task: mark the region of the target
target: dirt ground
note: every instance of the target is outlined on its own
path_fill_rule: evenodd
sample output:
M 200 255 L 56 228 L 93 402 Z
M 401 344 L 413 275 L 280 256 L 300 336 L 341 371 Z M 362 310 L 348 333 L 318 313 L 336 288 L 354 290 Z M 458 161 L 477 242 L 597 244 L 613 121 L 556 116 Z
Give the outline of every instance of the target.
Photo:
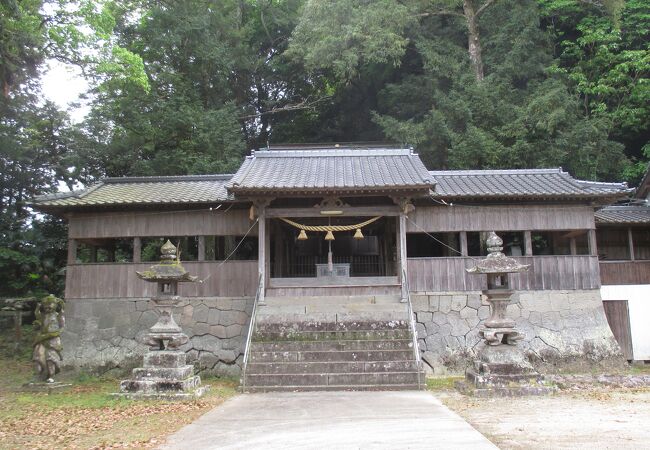
M 500 448 L 507 449 L 650 449 L 650 389 L 633 389 L 596 387 L 582 392 L 561 392 L 549 397 L 533 397 L 498 399 L 478 399 L 463 396 L 453 391 L 438 392 L 434 393 L 445 404 L 464 418 Z

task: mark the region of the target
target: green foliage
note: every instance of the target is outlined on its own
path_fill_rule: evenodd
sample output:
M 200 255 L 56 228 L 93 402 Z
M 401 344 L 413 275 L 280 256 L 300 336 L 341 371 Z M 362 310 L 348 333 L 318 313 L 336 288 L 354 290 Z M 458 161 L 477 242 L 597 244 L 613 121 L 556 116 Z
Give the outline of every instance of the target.
M 387 63 L 398 66 L 409 42 L 403 31 L 414 21 L 406 6 L 392 0 L 367 1 L 363 0 L 340 0 L 324 2 L 317 0 L 310 0 L 305 5 L 300 21 L 293 32 L 291 45 L 286 56 L 303 59 L 307 69 L 331 69 L 336 77 L 346 81 L 358 76 L 360 65 Z

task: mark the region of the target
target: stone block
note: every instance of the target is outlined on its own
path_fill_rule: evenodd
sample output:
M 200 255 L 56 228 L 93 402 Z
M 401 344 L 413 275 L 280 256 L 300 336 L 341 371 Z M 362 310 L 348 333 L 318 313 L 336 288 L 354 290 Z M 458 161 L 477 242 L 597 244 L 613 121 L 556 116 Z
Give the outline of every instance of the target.
M 433 312 L 438 311 L 439 311 L 440 305 L 440 300 L 438 295 L 430 295 L 429 298 L 429 311 Z
M 557 331 L 561 330 L 563 328 L 564 322 L 560 315 L 558 311 L 552 311 L 550 312 L 546 312 L 542 313 L 542 319 L 541 323 L 542 327 L 550 330 Z
M 231 350 L 219 350 L 216 354 L 220 361 L 222 361 L 225 363 L 232 363 L 236 360 L 238 355 L 233 351 Z
M 478 317 L 478 313 L 476 309 L 471 308 L 467 306 L 460 311 L 460 317 L 464 319 L 467 319 L 473 317 Z
M 447 315 L 447 314 L 440 312 L 434 312 L 432 316 L 432 318 L 433 322 L 439 325 L 442 325 L 448 322 Z
M 216 301 L 216 308 L 223 311 L 232 310 L 233 308 L 233 300 L 230 298 L 218 298 Z
M 426 333 L 427 335 L 431 335 L 435 334 L 439 332 L 440 325 L 439 325 L 434 322 L 428 322 L 423 325 L 425 325 Z
M 230 338 L 243 335 L 242 334 L 242 326 L 238 324 L 234 324 L 226 327 L 226 338 Z
M 490 314 L 489 307 L 490 306 L 482 306 L 478 308 L 477 314 L 480 320 L 484 320 L 488 318 Z
M 472 309 L 477 310 L 481 307 L 482 304 L 481 299 L 481 295 L 479 294 L 468 294 L 467 297 L 467 306 Z
M 196 323 L 193 328 L 193 334 L 196 335 L 203 335 L 208 334 L 210 330 L 210 326 L 206 323 Z
M 521 315 L 521 309 L 519 305 L 517 304 L 508 304 L 506 308 L 506 317 L 512 319 L 516 319 L 520 317 Z
M 227 336 L 226 327 L 222 325 L 211 325 L 210 328 L 210 334 L 214 335 L 215 337 L 222 338 L 226 338 Z
M 418 322 L 423 323 L 431 322 L 432 320 L 433 315 L 431 312 L 423 311 L 418 311 L 416 314 Z
M 531 311 L 529 317 L 529 321 L 531 324 L 538 325 L 542 325 L 542 315 L 540 312 L 536 311 Z
M 222 313 L 223 312 L 219 309 L 215 308 L 210 308 L 209 311 L 208 316 L 207 323 L 211 325 L 219 324 L 220 317 Z
M 452 326 L 451 335 L 456 337 L 463 336 L 470 331 L 471 328 L 465 320 L 457 315 L 453 314 L 448 315 L 449 324 Z
M 237 311 L 241 311 L 245 312 L 246 310 L 248 301 L 246 299 L 240 298 L 242 299 L 233 299 L 231 303 L 231 309 Z
M 446 313 L 444 314 L 451 312 L 452 296 L 448 295 L 443 295 L 439 297 L 439 311 L 442 313 Z
M 158 317 L 158 315 L 155 311 L 151 310 L 147 310 L 142 313 L 138 322 L 142 327 L 143 328 L 149 328 L 154 325 L 157 321 Z
M 194 307 L 193 318 L 195 322 L 207 322 L 208 320 L 209 308 L 205 305 L 201 303 L 201 304 L 197 305 Z
M 455 295 L 452 297 L 451 304 L 451 310 L 454 311 L 458 312 L 465 308 L 467 304 L 467 296 L 465 295 Z
M 412 306 L 414 311 L 418 312 L 423 311 L 427 311 L 429 308 L 429 301 L 427 296 L 425 295 L 412 295 L 411 298 Z
M 447 336 L 451 335 L 452 331 L 452 327 L 449 323 L 445 323 L 445 324 L 440 325 L 439 330 L 439 334 L 444 337 L 445 336 Z
M 552 308 L 553 311 L 558 311 L 570 309 L 571 306 L 568 299 L 568 294 L 562 293 L 553 293 L 549 295 Z
M 416 323 L 416 333 L 419 339 L 420 338 L 425 338 L 427 334 L 425 327 L 426 326 L 422 323 Z

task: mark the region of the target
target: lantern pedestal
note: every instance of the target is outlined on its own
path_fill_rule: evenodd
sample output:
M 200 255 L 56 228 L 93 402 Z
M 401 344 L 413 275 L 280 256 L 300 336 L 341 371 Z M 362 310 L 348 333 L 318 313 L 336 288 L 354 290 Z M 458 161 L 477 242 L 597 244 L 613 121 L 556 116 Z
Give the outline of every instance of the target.
M 478 332 L 483 341 L 477 352 L 478 357 L 474 362 L 473 367 L 467 370 L 465 380 L 456 383 L 456 387 L 461 393 L 482 397 L 509 397 L 529 395 L 546 395 L 552 393 L 555 389 L 545 384 L 543 378 L 525 358 L 520 348 L 516 345 L 518 341 L 524 338 L 523 334 L 515 328 L 515 321 L 506 316 L 507 307 L 513 292 L 509 288 L 509 273 L 520 273 L 528 270 L 529 266 L 520 264 L 502 253 L 502 240 L 492 231 L 486 241 L 489 253 L 487 257 L 467 272 L 477 274 L 486 274 L 488 289 L 482 292 L 490 307 L 490 316 Z
M 544 383 L 544 377 L 535 371 L 530 363 L 526 360 L 518 347 L 511 345 L 500 345 L 496 346 L 484 344 L 478 351 L 478 357 L 474 362 L 474 367 L 467 370 L 465 380 L 456 383 L 456 388 L 462 393 L 479 397 L 512 397 L 534 395 L 547 395 L 554 392 L 556 389 Z
M 158 321 L 150 328 L 143 342 L 150 347 L 144 358 L 144 366 L 133 370 L 131 379 L 123 380 L 120 385 L 120 392 L 113 395 L 135 399 L 185 400 L 201 397 L 207 390 L 208 386 L 201 386 L 201 378 L 194 374 L 194 366 L 187 364 L 185 351 L 178 349 L 188 341 L 188 337 L 174 320 L 172 313 L 174 307 L 179 303 L 178 282 L 194 282 L 196 278 L 189 275 L 176 259 L 176 248 L 168 241 L 161 249 L 163 253 L 161 263 L 151 267 L 149 271 L 137 272 L 138 277 L 144 280 L 158 283 L 158 294 L 150 300 L 159 314 Z

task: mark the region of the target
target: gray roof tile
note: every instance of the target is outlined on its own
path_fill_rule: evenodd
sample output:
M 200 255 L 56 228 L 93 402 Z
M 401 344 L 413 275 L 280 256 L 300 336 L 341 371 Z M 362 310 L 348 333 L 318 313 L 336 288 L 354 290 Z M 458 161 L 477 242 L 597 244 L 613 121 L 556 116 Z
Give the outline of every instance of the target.
M 595 219 L 597 224 L 625 224 L 629 225 L 640 224 L 650 224 L 650 206 L 636 205 L 629 206 L 608 206 L 599 210 L 595 214 Z
M 435 178 L 437 185 L 433 197 L 446 198 L 578 198 L 619 197 L 631 192 L 625 183 L 605 183 L 576 180 L 567 173 L 559 169 L 552 169 L 484 170 L 464 170 L 430 171 L 431 176 Z
M 43 207 L 65 207 L 115 205 L 160 204 L 212 203 L 232 200 L 224 186 L 233 175 L 205 175 L 201 176 L 140 177 L 107 178 L 85 190 L 66 193 L 40 196 L 34 199 L 34 204 Z
M 273 193 L 290 191 L 303 193 L 334 192 L 366 192 L 402 189 L 427 192 L 434 186 L 434 181 L 417 155 L 408 149 L 373 148 L 369 149 L 347 148 L 322 148 L 305 150 L 261 150 L 248 157 L 227 186 L 230 191 L 236 193 Z

